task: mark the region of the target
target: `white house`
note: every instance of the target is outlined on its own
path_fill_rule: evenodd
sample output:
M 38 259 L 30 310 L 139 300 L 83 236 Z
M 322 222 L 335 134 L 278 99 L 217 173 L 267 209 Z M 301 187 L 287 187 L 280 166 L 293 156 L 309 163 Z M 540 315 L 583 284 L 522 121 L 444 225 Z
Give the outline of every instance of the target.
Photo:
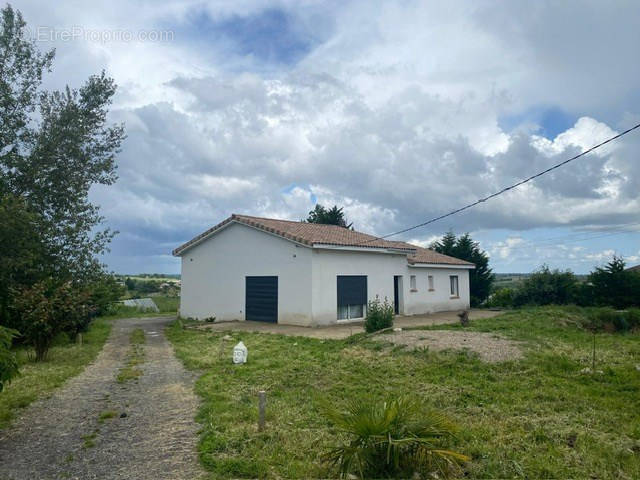
M 394 303 L 396 313 L 408 315 L 470 308 L 469 270 L 474 268 L 473 264 L 404 242 L 381 240 L 376 237 L 337 226 L 253 217 L 235 214 L 174 250 L 173 255 L 181 257 L 182 282 L 180 316 L 201 319 L 214 316 L 218 320 L 251 320 L 308 326 L 316 326 L 360 319 L 365 315 L 367 302 L 378 297 Z

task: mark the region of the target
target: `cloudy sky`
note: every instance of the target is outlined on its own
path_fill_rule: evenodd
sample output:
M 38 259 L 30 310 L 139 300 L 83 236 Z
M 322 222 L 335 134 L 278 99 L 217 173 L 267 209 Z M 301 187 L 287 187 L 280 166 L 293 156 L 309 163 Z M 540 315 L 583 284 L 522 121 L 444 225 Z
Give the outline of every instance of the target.
M 259 1 L 207 2 L 115 1 L 15 2 L 42 48 L 57 48 L 54 70 L 46 79 L 46 88 L 78 87 L 91 74 L 106 69 L 120 87 L 111 112 L 112 121 L 125 122 L 128 136 L 118 160 L 119 182 L 91 192 L 111 227 L 120 231 L 104 261 L 116 272 L 179 272 L 179 261 L 171 256 L 171 249 L 233 213 L 293 219 L 303 219 L 315 203 L 342 205 L 357 230 L 383 235 L 450 211 L 550 166 L 640 121 L 639 3 L 618 1 L 490 2 Z M 489 253 L 496 272 L 526 272 L 544 263 L 582 273 L 618 254 L 631 263 L 640 263 L 640 130 L 556 172 L 480 206 L 401 237 L 424 245 L 447 230 L 471 233 Z

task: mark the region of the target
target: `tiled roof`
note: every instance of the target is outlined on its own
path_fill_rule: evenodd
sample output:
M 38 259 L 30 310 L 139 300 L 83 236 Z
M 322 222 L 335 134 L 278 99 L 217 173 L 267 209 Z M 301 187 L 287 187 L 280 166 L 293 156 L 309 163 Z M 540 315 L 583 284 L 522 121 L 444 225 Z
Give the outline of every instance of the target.
M 417 263 L 432 264 L 465 265 L 473 266 L 473 264 L 469 262 L 453 257 L 442 254 L 430 249 L 420 247 L 416 247 L 416 253 L 408 256 L 408 263 L 413 264 Z
M 625 270 L 636 272 L 640 273 L 640 265 L 635 265 L 637 266 L 630 267 Z
M 368 248 L 380 248 L 404 251 L 408 254 L 408 263 L 425 263 L 463 265 L 473 265 L 462 260 L 437 253 L 431 250 L 415 246 L 405 242 L 384 240 L 377 237 L 338 226 L 285 220 L 272 219 L 234 214 L 232 216 L 177 248 L 173 251 L 173 255 L 180 255 L 183 251 L 197 243 L 233 221 L 247 225 L 282 237 L 298 243 L 310 246 L 323 245 Z

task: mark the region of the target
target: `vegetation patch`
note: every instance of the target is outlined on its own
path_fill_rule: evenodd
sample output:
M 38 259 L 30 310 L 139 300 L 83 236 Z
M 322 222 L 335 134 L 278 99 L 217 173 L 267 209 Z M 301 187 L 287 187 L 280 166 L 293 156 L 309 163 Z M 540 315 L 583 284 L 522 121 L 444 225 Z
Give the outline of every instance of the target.
M 16 359 L 19 365 L 20 374 L 9 383 L 4 386 L 4 390 L 0 393 L 0 428 L 6 428 L 19 409 L 27 406 L 35 400 L 44 396 L 63 384 L 66 380 L 80 373 L 90 362 L 94 360 L 102 348 L 110 332 L 111 323 L 102 318 L 92 321 L 87 332 L 83 334 L 83 344 L 69 341 L 65 336 L 48 351 L 47 361 L 35 363 L 33 349 L 26 347 L 20 347 L 15 350 Z
M 364 326 L 367 333 L 371 333 L 377 331 L 389 328 L 393 326 L 394 311 L 393 306 L 386 298 L 382 301 L 377 297 L 372 301 L 368 302 L 365 322 Z
M 116 378 L 119 383 L 124 383 L 129 381 L 138 379 L 143 373 L 137 366 L 144 362 L 144 349 L 145 337 L 143 329 L 134 329 L 130 335 L 130 344 L 131 348 L 126 361 L 125 366 L 120 369 Z
M 203 401 L 197 420 L 203 425 L 199 447 L 201 463 L 217 478 L 285 478 L 336 477 L 340 472 L 323 458 L 323 454 L 349 442 L 353 437 L 325 418 L 322 407 L 325 402 L 344 412 L 352 401 L 378 404 L 392 397 L 409 394 L 419 398 L 425 408 L 439 410 L 458 424 L 459 434 L 448 443 L 448 449 L 469 456 L 471 461 L 462 464 L 462 474 L 470 478 L 640 478 L 640 429 L 637 414 L 640 404 L 640 372 L 636 368 L 640 354 L 640 336 L 632 333 L 592 333 L 581 325 L 588 312 L 576 307 L 543 307 L 505 313 L 498 317 L 473 321 L 464 331 L 495 334 L 528 345 L 520 359 L 491 364 L 463 352 L 402 349 L 361 336 L 356 339 L 326 340 L 242 332 L 242 340 L 249 349 L 249 363 L 238 367 L 231 363 L 231 345 L 221 339 L 226 333 L 171 327 L 166 331 L 178 355 L 188 368 L 203 372 L 195 387 Z M 259 389 L 267 392 L 266 429 L 259 433 L 257 429 Z M 592 366 L 594 336 L 597 375 L 584 375 L 583 368 Z M 432 329 L 463 332 L 461 325 L 438 325 Z
M 101 412 L 98 418 L 98 422 L 99 424 L 103 424 L 106 420 L 114 418 L 117 416 L 117 412 L 116 412 L 112 410 L 109 410 Z
M 97 432 L 93 432 L 93 433 L 82 436 L 83 444 L 83 448 L 86 449 L 95 447 L 96 443 Z

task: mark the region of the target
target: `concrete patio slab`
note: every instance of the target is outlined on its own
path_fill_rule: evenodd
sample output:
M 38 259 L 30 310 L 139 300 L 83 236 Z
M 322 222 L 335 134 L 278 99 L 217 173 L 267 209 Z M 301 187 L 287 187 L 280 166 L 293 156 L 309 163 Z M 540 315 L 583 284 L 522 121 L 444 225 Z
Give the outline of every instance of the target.
M 203 329 L 213 331 L 242 331 L 277 334 L 291 336 L 299 336 L 322 339 L 342 339 L 358 333 L 364 332 L 363 322 L 333 325 L 324 327 L 308 327 L 249 321 L 232 321 L 234 322 L 204 323 L 197 325 L 190 324 L 189 328 Z M 394 327 L 409 328 L 414 327 L 453 323 L 459 323 L 458 312 L 440 312 L 432 314 L 405 316 L 395 316 Z M 471 321 L 484 318 L 489 318 L 499 315 L 501 311 L 483 310 L 470 310 L 469 317 Z

